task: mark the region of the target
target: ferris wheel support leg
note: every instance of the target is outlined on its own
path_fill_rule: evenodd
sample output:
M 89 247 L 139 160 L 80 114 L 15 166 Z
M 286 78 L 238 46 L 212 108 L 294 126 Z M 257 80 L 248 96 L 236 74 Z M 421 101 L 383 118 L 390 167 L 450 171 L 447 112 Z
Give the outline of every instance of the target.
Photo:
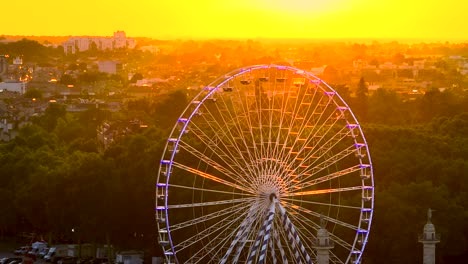
M 260 252 L 258 264 L 263 264 L 265 258 L 266 252 L 267 247 L 270 236 L 271 227 L 273 222 L 275 211 L 275 206 L 277 199 L 272 196 L 270 205 L 267 217 L 264 222 L 264 224 L 256 239 L 254 246 L 251 251 L 247 264 L 252 264 L 252 263 L 255 258 L 258 249 L 263 238 L 263 243 Z
M 283 264 L 288 264 L 288 260 L 285 253 L 284 249 L 281 243 L 281 241 L 277 232 L 274 232 L 274 238 L 276 242 L 276 243 L 281 255 L 282 261 Z
M 272 240 L 269 241 L 269 246 L 271 250 L 270 250 L 273 264 L 277 264 L 277 258 L 276 260 L 274 245 Z
M 239 241 L 239 240 L 244 241 L 248 233 L 247 228 L 248 226 L 252 224 L 255 214 L 255 206 L 252 206 L 243 222 L 242 222 L 236 235 L 230 246 L 220 262 L 220 264 L 225 264 L 227 261 L 234 248 Z
M 301 256 L 300 252 L 298 251 L 297 246 L 299 247 L 302 253 L 302 254 L 306 259 L 306 263 L 309 264 L 313 264 L 313 263 L 304 246 L 300 239 L 300 238 L 292 223 L 286 213 L 286 211 L 278 202 L 278 204 L 280 211 L 281 217 L 284 227 L 287 231 L 289 241 L 293 247 L 294 253 L 296 260 L 297 263 L 302 263 Z

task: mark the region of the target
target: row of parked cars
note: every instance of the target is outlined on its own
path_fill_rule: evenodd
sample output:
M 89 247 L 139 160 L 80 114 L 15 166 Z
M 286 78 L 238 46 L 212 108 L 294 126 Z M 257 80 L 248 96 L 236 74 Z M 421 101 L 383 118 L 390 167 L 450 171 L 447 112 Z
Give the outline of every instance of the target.
M 142 264 L 144 255 L 143 251 L 136 251 L 132 250 L 128 251 L 121 251 L 115 255 L 112 252 L 112 247 L 104 246 L 97 246 L 90 244 L 82 244 L 78 245 L 74 244 L 70 244 L 54 245 L 49 248 L 45 242 L 36 242 L 29 246 L 21 247 L 14 251 L 15 255 L 20 256 L 26 256 L 24 263 L 31 263 L 39 258 L 43 258 L 45 262 L 50 262 L 54 264 L 110 264 L 114 263 L 125 264 Z M 0 263 L 1 264 L 20 264 L 18 263 Z M 115 258 L 109 258 L 106 256 L 114 256 Z
M 34 259 L 40 258 L 44 258 L 48 253 L 49 252 L 49 248 L 47 247 L 47 243 L 43 242 L 36 242 L 29 246 L 24 246 L 19 248 L 14 251 L 14 254 L 18 256 L 25 256 Z

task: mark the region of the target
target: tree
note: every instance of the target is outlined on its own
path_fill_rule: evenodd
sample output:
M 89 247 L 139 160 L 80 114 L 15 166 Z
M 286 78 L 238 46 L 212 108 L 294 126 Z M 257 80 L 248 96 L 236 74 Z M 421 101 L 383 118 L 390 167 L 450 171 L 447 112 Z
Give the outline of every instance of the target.
M 340 81 L 340 75 L 338 71 L 335 67 L 329 65 L 325 67 L 323 74 L 323 78 L 329 83 L 335 83 Z
M 401 98 L 399 98 L 395 91 L 379 88 L 369 97 L 368 110 L 368 121 L 374 123 L 389 124 L 396 125 L 403 121 L 407 121 L 411 116 L 410 113 L 404 113 L 402 112 L 404 109 L 402 105 L 403 104 Z
M 361 121 L 367 121 L 368 107 L 368 85 L 365 81 L 363 77 L 361 77 L 357 86 L 356 93 L 356 97 L 354 101 L 354 104 L 352 108 L 358 117 Z
M 25 98 L 31 98 L 42 99 L 43 95 L 42 91 L 38 89 L 34 88 L 28 88 L 24 95 Z
M 136 80 L 141 80 L 143 79 L 143 75 L 140 73 L 135 73 L 130 80 L 130 83 L 135 83 L 138 81 Z
M 65 105 L 60 104 L 56 103 L 52 103 L 46 108 L 45 113 L 42 117 L 40 117 L 38 122 L 47 130 L 49 131 L 53 131 L 56 126 L 57 122 L 59 118 L 64 118 L 66 114 L 66 110 Z
M 65 85 L 72 85 L 76 83 L 76 79 L 72 76 L 67 74 L 63 74 L 60 79 L 60 83 L 64 84 Z

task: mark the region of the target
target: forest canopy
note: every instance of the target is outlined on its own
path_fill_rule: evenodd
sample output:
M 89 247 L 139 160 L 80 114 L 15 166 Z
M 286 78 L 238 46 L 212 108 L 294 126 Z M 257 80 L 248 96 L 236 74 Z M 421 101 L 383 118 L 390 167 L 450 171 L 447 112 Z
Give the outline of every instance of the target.
M 154 248 L 156 229 L 154 221 L 154 185 L 160 158 L 169 132 L 189 100 L 184 92 L 178 91 L 159 98 L 146 98 L 129 101 L 125 109 L 117 114 L 94 108 L 80 113 L 67 113 L 60 104 L 51 104 L 43 116 L 36 117 L 30 125 L 23 128 L 14 140 L 0 144 L 0 200 L 3 206 L 0 227 L 1 235 L 13 235 L 19 232 L 35 232 L 49 238 L 52 243 L 77 240 L 101 242 L 110 241 L 118 247 L 139 247 Z M 382 258 L 392 263 L 420 263 L 423 248 L 416 240 L 425 223 L 428 208 L 434 209 L 433 222 L 442 238 L 437 248 L 438 263 L 448 263 L 447 259 L 461 258 L 468 253 L 468 183 L 468 92 L 455 89 L 431 90 L 420 96 L 412 98 L 382 88 L 371 93 L 363 91 L 354 95 L 338 90 L 348 102 L 360 121 L 369 145 L 374 168 L 375 194 L 375 213 L 369 241 L 364 256 L 365 263 L 381 263 Z M 148 125 L 146 129 L 136 130 L 120 138 L 103 151 L 99 151 L 96 132 L 100 125 L 109 119 L 116 123 L 127 123 L 134 119 L 143 120 Z M 69 231 L 78 230 L 78 238 Z

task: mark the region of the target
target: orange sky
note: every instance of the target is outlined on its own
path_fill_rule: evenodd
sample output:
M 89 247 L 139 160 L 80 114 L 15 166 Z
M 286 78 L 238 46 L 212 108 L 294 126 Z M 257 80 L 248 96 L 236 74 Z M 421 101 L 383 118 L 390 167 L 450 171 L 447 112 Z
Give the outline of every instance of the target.
M 24 0 L 22 1 L 2 1 L 0 7 L 2 11 L 0 27 L 0 35 L 110 35 L 117 30 L 125 30 L 128 36 L 139 37 L 196 39 L 201 38 L 368 38 L 406 39 L 468 40 L 468 29 L 466 19 L 468 7 L 468 0 L 447 0 L 443 1 L 421 0 L 227 0 L 171 0 L 164 2 L 160 0 L 89 0 L 69 1 L 47 0 Z

